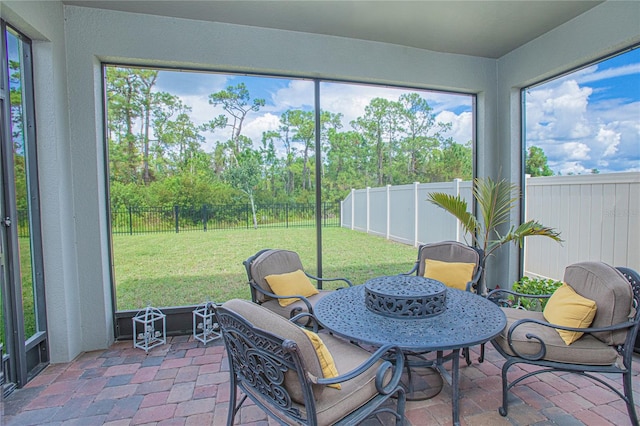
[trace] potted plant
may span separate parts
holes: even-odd
[[[470,212],[466,201],[458,195],[454,196],[446,193],[439,192],[429,193],[427,200],[450,213],[459,220],[465,232],[472,237],[472,245],[483,250],[484,255],[481,266],[484,268],[487,258],[503,245],[512,241],[522,247],[525,237],[534,236],[542,236],[550,238],[558,242],[562,242],[559,232],[534,220],[529,220],[517,226],[512,225],[505,234],[501,234],[499,228],[509,221],[511,210],[516,207],[516,203],[520,198],[520,192],[517,186],[503,179],[495,181],[489,177],[474,179],[473,195],[478,207],[479,219]]]
[[[561,281],[545,278],[537,278],[525,276],[513,283],[512,290],[515,292],[528,295],[551,295],[558,288],[562,285]],[[509,296],[513,303],[512,307],[525,309],[532,311],[543,311],[549,297],[533,298],[519,298],[516,296]]]

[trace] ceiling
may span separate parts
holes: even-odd
[[[249,1],[237,0],[233,1],[213,0],[187,1],[120,1],[112,0],[79,1],[63,0],[64,4],[190,19],[218,22],[329,35],[382,42],[428,50],[492,58],[498,58],[596,6],[603,1],[592,0],[580,1],[503,0],[499,1],[478,0],[466,1],[402,1],[398,0],[376,1],[285,0],[277,1],[261,0]]]

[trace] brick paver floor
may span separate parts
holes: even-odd
[[[105,425],[114,426],[137,425],[225,425],[229,398],[228,364],[221,340],[204,345],[189,336],[170,337],[167,344],[153,349],[149,353],[133,348],[131,341],[117,342],[107,350],[84,353],[71,363],[51,365],[22,389],[16,390],[3,403],[2,425]],[[477,364],[477,348],[472,348],[474,362],[470,367],[461,361],[461,424],[466,425],[612,425],[621,426],[630,424],[624,403],[611,392],[585,378],[570,374],[550,373],[531,378],[513,389],[508,417],[502,418],[497,410],[501,402],[500,368],[504,359],[488,344],[486,362]],[[436,397],[422,401],[407,402],[406,416],[409,425],[451,425],[451,388],[446,384]],[[257,406],[245,403],[235,422],[241,425],[276,425]],[[634,392],[640,396],[640,358],[634,360]],[[621,387],[621,379],[612,375],[612,379]],[[367,426],[386,422],[366,421]]]

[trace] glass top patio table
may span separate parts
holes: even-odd
[[[431,286],[434,280],[416,276],[398,275],[374,278],[363,285],[355,286],[334,291],[321,299],[314,308],[314,314],[320,325],[339,336],[365,344],[376,346],[391,344],[397,345],[406,354],[411,354],[436,351],[438,356],[434,366],[451,384],[452,394],[453,424],[459,425],[459,388],[458,386],[460,349],[487,342],[499,334],[506,325],[506,316],[496,304],[476,294],[451,288],[446,288],[445,309],[439,314],[426,317],[404,317],[400,318],[374,312],[367,307],[365,301],[365,287],[372,282],[383,283],[383,287],[392,288],[394,283],[398,285],[398,294],[403,294],[401,286],[409,284],[413,289],[422,285]],[[442,361],[452,360],[451,377],[443,367]],[[451,357],[442,358],[441,351],[452,350]]]

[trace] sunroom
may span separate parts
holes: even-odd
[[[473,177],[504,178],[522,189],[525,180],[523,162],[523,89],[632,49],[640,45],[640,3],[635,1],[509,2],[225,2],[57,1],[4,1],[0,6],[4,37],[9,33],[29,47],[21,50],[23,65],[33,75],[23,83],[28,157],[27,180],[30,208],[34,301],[30,309],[22,306],[18,235],[9,224],[16,211],[15,190],[9,188],[15,171],[6,172],[13,160],[5,158],[12,134],[3,127],[3,219],[3,312],[5,332],[3,367],[6,389],[23,387],[48,365],[69,362],[83,353],[106,349],[127,334],[119,329],[132,318],[116,308],[109,184],[104,72],[107,65],[178,71],[299,79],[312,82],[318,90],[323,83],[342,83],[423,90],[469,95],[472,103]],[[485,280],[505,286],[519,279],[523,272],[523,252],[511,244],[492,256]],[[624,265],[639,270],[637,243],[628,242],[624,250]],[[623,200],[630,225],[637,216],[639,199],[633,192]],[[26,336],[23,309],[35,310],[35,331]],[[175,316],[186,315],[188,325],[193,307],[174,308]],[[3,78],[3,119],[10,98]],[[510,216],[513,224],[522,221],[522,204]],[[322,271],[322,245],[316,252],[317,270]],[[236,260],[237,271],[243,273],[242,262],[251,252]],[[630,188],[637,188],[638,178],[634,175]],[[3,62],[3,73],[11,67]]]

